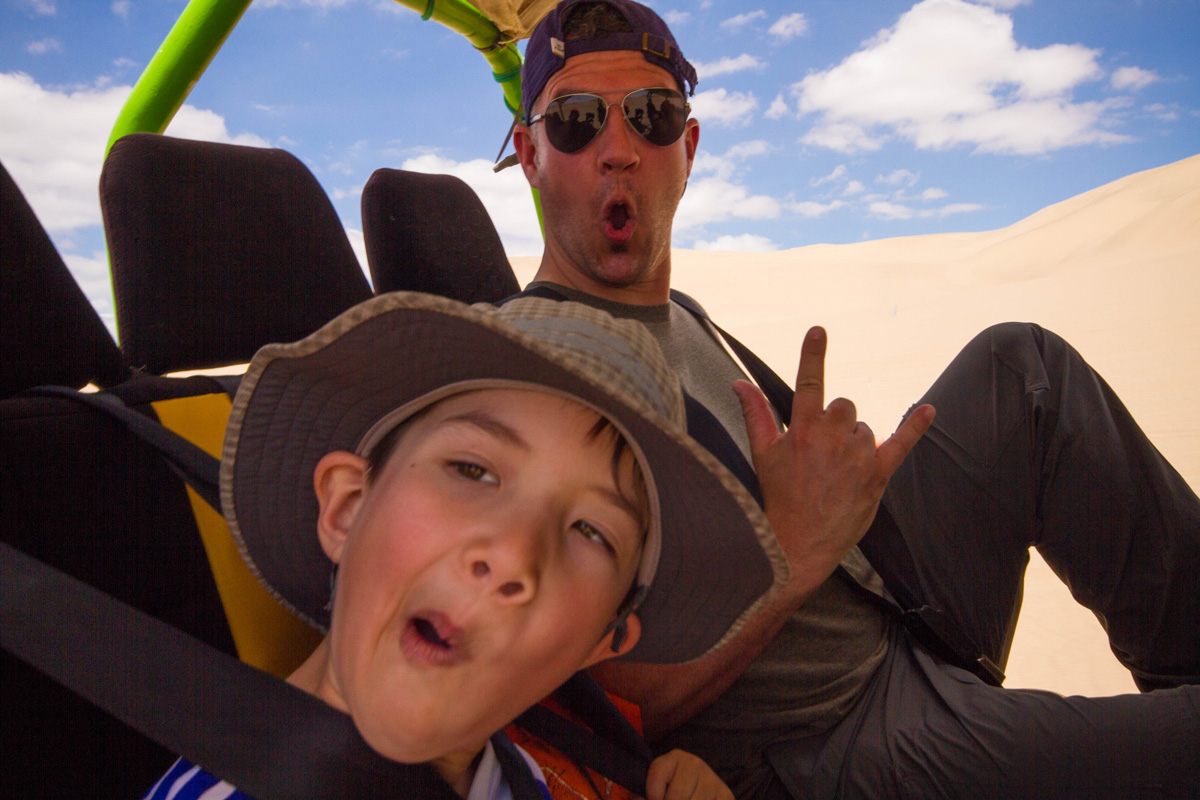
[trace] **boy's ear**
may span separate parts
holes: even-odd
[[[346,451],[335,451],[327,454],[320,460],[314,471],[314,488],[319,504],[317,531],[323,550],[335,565],[340,562],[348,533],[365,496],[367,473],[367,460]]]
[[[635,613],[629,613],[626,618],[626,634],[618,650],[614,652],[612,645],[612,641],[615,631],[609,631],[596,646],[581,668],[589,667],[602,661],[623,655],[631,650],[639,641],[641,633],[641,627],[640,620]]]

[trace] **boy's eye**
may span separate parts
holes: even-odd
[[[586,539],[602,546],[611,554],[615,555],[615,550],[606,537],[596,528],[585,520],[578,520],[573,525]]]
[[[463,476],[473,481],[477,481],[494,484],[499,482],[497,476],[481,465],[472,462],[460,461],[452,461],[450,464],[453,469]]]

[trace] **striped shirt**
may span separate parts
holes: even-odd
[[[152,787],[142,800],[254,800],[233,786],[184,759],[180,758],[162,778]],[[511,792],[503,777],[490,741],[485,748],[466,800],[513,800]],[[546,799],[551,800],[540,769],[530,756],[518,747],[520,753],[527,763]]]

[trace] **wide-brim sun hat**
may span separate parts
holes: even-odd
[[[227,428],[221,468],[221,501],[233,536],[252,572],[286,607],[320,630],[328,630],[331,564],[317,537],[318,503],[311,483],[317,462],[327,453],[341,449],[362,454],[389,429],[433,402],[460,392],[484,388],[522,388],[548,391],[576,400],[608,419],[625,436],[646,480],[651,519],[635,584],[650,587],[638,594],[642,636],[626,658],[647,663],[677,663],[700,657],[724,644],[788,580],[788,564],[759,505],[733,474],[686,433],[681,391],[654,338],[639,324],[581,304],[520,297],[498,308],[416,293],[397,292],[381,295],[352,308],[300,342],[266,345],[256,354],[240,384]]]

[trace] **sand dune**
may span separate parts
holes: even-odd
[[[828,330],[827,397],[849,396],[876,432],[889,431],[964,343],[986,325],[1009,320],[1035,321],[1067,337],[1116,390],[1156,444],[1196,490],[1200,488],[1200,229],[1200,155],[1167,166],[1138,173],[1043,209],[1009,227],[994,231],[896,238],[845,245],[818,245],[768,253],[673,252],[673,284],[701,301],[715,318],[787,378],[794,374],[801,340],[809,325],[820,324]],[[1026,602],[1008,671],[1010,686],[1035,686],[1065,693],[1108,694],[1134,690],[1132,681],[1111,655],[1100,627],[1036,557],[1027,576]],[[512,259],[523,284],[536,268],[537,258]]]

